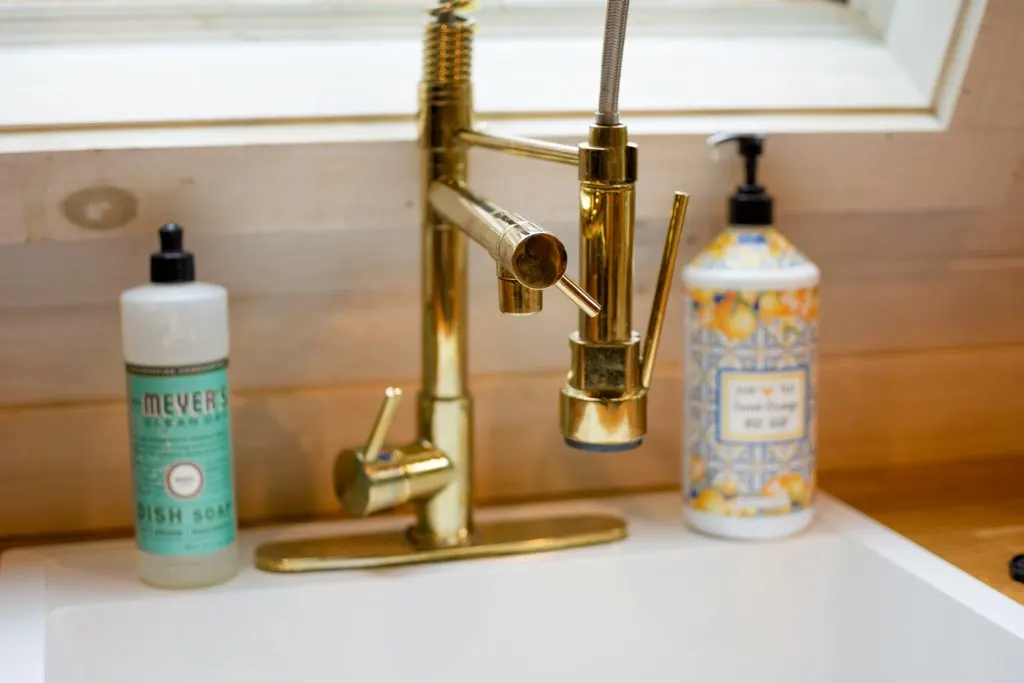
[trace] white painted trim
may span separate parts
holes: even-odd
[[[345,118],[410,118],[415,111],[422,50],[419,41],[394,39],[370,41],[178,44],[166,45],[87,45],[62,49],[28,48],[9,50],[0,63],[0,83],[8,83],[4,101],[15,105],[0,107],[0,127],[73,127],[163,122],[327,120]],[[863,40],[765,38],[747,41],[739,50],[732,39],[642,37],[632,41],[623,69],[621,107],[631,113],[782,111],[791,110],[916,109],[929,104],[881,45]],[[514,116],[543,117],[592,111],[597,105],[599,39],[504,39],[478,42],[474,56],[474,93],[477,111],[486,118]],[[702,69],[684,69],[686,64],[702,64]],[[103,73],[103,79],[87,78],[89,73]]]
[[[885,29],[888,25],[895,6],[901,0],[849,0],[849,4],[866,18],[867,23],[875,29],[876,35],[880,36],[884,34]]]
[[[966,3],[962,0],[901,0],[893,6],[885,32],[884,41],[891,55],[927,98],[929,102],[933,102],[935,92],[945,65],[946,56],[951,49],[952,39],[958,25],[960,12]]]
[[[933,108],[939,121],[947,127],[952,120],[956,104],[965,81],[972,53],[981,28],[988,0],[970,3],[962,9],[960,21],[957,29],[958,33],[955,37],[945,59],[945,72],[936,85]]]
[[[408,138],[422,54],[419,37],[399,31],[390,37],[251,40],[241,38],[134,42],[73,42],[50,44],[8,44],[0,49],[0,90],[5,91],[5,107],[0,109],[0,152]],[[748,10],[675,8],[666,17],[702,17],[695,23],[659,23],[653,9],[634,23],[624,65],[621,107],[636,132],[669,133],[722,128],[731,117],[765,130],[877,130],[891,124],[902,130],[933,130],[947,124],[950,105],[939,109],[936,101],[960,90],[948,81],[963,78],[966,61],[979,24],[964,18],[979,17],[987,0],[857,0],[857,8],[778,0],[760,34]],[[504,0],[505,20],[493,36],[481,31],[475,54],[475,99],[481,122],[530,121],[533,135],[558,135],[567,119],[583,120],[595,107],[598,76],[599,30],[580,35],[557,30],[558,20],[541,30],[526,30],[540,15],[530,7],[538,0]],[[577,0],[592,7],[595,0]]]
[[[179,126],[167,125],[11,132],[0,134],[0,153],[23,153],[47,151],[80,151],[102,149],[167,149],[191,147],[227,147],[259,145],[408,141],[416,139],[416,125],[410,121],[316,122]],[[943,123],[930,112],[814,114],[726,114],[654,116],[629,116],[629,130],[633,136],[659,135],[708,135],[725,130],[755,130],[771,133],[937,132],[943,130]],[[553,119],[509,118],[482,122],[482,126],[493,133],[542,137],[563,137],[570,143],[581,138],[593,118],[580,115]]]
[[[234,40],[345,39],[375,37],[418,38],[432,0],[381,0],[377,3],[358,0],[244,0],[228,3],[213,1],[196,3],[185,0],[153,0],[149,2],[73,0],[55,5],[42,4],[35,0],[0,0],[0,45],[58,45],[71,43],[150,42],[157,40]],[[630,34],[647,33],[666,35],[771,35],[816,36],[862,32],[866,26],[848,6],[827,0],[645,0],[630,9]],[[492,35],[599,36],[604,23],[604,0],[485,0],[471,15]]]

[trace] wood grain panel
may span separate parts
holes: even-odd
[[[200,277],[225,285],[233,297],[382,293],[406,293],[412,298],[419,281],[419,260],[414,224],[376,229],[244,234],[201,233],[189,236],[190,248],[196,252]],[[940,267],[965,258],[1024,256],[1024,231],[1013,229],[1019,220],[1018,191],[1024,190],[1024,173],[1011,176],[1015,183],[990,210],[928,212],[796,213],[781,209],[779,224],[787,236],[821,266],[827,280],[855,278],[861,270],[875,268]],[[133,236],[119,239],[25,244],[0,249],[0,309],[114,303],[122,290],[147,280],[148,254],[155,249],[154,236]],[[638,287],[646,287],[654,282],[668,217],[658,216],[638,221],[636,232]],[[688,220],[679,262],[684,263],[722,227],[722,222],[696,216]],[[493,286],[493,266],[479,248],[471,251],[470,279],[474,284]],[[579,227],[573,222],[556,222],[548,225],[564,241],[575,271]]]
[[[20,194],[15,185],[15,181],[12,172],[0,162],[0,246],[8,244],[16,244],[24,242],[27,238],[27,232],[24,221],[22,220]]]
[[[1019,39],[1024,20],[1024,4],[1017,0],[989,0],[976,42],[964,85],[961,92],[953,122],[954,129],[999,129],[1020,128],[1024,123],[1024,79],[1020,78],[1024,70],[1024,43]]]
[[[22,212],[29,239],[56,241],[147,234],[167,220],[178,220],[196,232],[236,233],[360,229],[416,224],[418,196],[415,146],[410,142],[335,145],[91,152],[14,156],[0,160],[0,167],[14,177],[29,173],[40,180],[34,192],[43,198],[43,211]],[[966,131],[948,134],[781,135],[773,138],[763,171],[781,205],[792,213],[972,209],[997,202],[1018,159],[1024,137],[1019,131]],[[739,160],[731,153],[716,165],[701,136],[640,139],[643,174],[638,191],[637,213],[642,219],[666,214],[674,189],[692,192],[694,216],[722,216],[725,199],[740,177]],[[563,222],[575,215],[576,180],[573,170],[480,151],[473,154],[473,179],[477,189],[541,222]],[[80,189],[110,185],[132,194],[139,202],[134,218],[125,224],[97,230],[72,223],[61,211],[64,200]],[[37,202],[35,198],[6,194],[0,203]]]
[[[1024,435],[1018,427],[1024,399],[1016,384],[1024,372],[1024,345],[997,349],[829,358],[822,362],[820,436],[823,470],[854,469],[923,461],[960,459],[1024,450]],[[645,446],[629,455],[601,456],[573,451],[562,444],[555,418],[562,373],[475,377],[472,383],[477,414],[477,494],[482,501],[677,485],[681,437],[681,377],[678,367],[665,367],[659,375],[651,399],[650,432]],[[79,531],[128,526],[132,522],[125,411],[118,402],[0,411],[0,535]],[[363,441],[385,382],[373,382],[338,388],[292,392],[244,392],[236,398],[235,413],[239,508],[242,518],[336,513],[329,472],[337,449]],[[398,441],[412,436],[412,410],[405,405],[392,436]]]
[[[872,262],[865,257],[843,265],[837,252],[835,267],[825,267],[821,352],[831,355],[851,353],[1015,343],[1024,341],[1024,299],[1007,295],[1024,287],[1024,257],[979,257],[971,260]],[[258,296],[233,299],[231,306],[233,383],[239,389],[323,386],[382,377],[415,378],[419,372],[419,307],[413,294],[415,272],[406,272],[399,281],[369,277],[354,284],[367,290],[288,296]],[[118,309],[113,304],[0,308],[0,405],[119,396],[123,390]],[[577,323],[574,308],[557,292],[548,293],[542,314],[528,318],[500,316],[495,307],[495,288],[490,268],[479,267],[483,280],[474,286],[470,299],[470,366],[475,372],[491,374],[565,370],[568,361],[566,339]],[[682,287],[678,284],[668,313],[659,362],[668,366],[682,361]],[[642,329],[653,286],[653,273],[647,269],[639,278],[635,325]],[[820,232],[828,241],[834,234],[824,226]]]
[[[197,236],[201,273],[227,285],[233,296],[232,319],[234,380],[238,388],[319,386],[384,377],[415,377],[419,372],[418,339],[418,256],[401,229],[286,234]],[[991,211],[875,214],[813,214],[784,216],[786,231],[824,270],[822,351],[826,354],[1000,344],[1024,341],[1024,299],[1006,295],[1024,285],[1024,231],[1015,229],[1015,202],[1008,200]],[[0,250],[0,404],[117,396],[123,391],[116,298],[120,290],[144,279],[150,239],[135,237],[114,240],[32,244]],[[475,248],[471,266],[471,366],[479,373],[561,370],[565,362],[565,337],[575,326],[575,312],[557,292],[547,294],[545,312],[532,318],[507,318],[495,313],[493,272],[487,256]],[[646,220],[638,228],[636,325],[641,328],[652,289],[661,247],[661,220]],[[677,282],[660,359],[668,365],[681,357],[681,288]],[[576,248],[572,227],[560,226],[572,253]],[[683,251],[684,260],[696,250],[693,238]]]

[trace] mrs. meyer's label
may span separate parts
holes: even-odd
[[[187,367],[155,367],[127,365],[134,489],[136,510],[136,539],[140,550],[160,555],[183,556],[212,553],[234,542],[236,530],[233,491],[227,360]]]
[[[807,377],[806,368],[784,371],[760,371],[748,372],[719,369],[719,406],[718,439],[725,442],[765,442],[789,440],[803,438],[806,432],[806,399]]]

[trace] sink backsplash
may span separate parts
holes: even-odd
[[[232,367],[239,508],[242,521],[337,512],[329,475],[336,450],[363,440],[387,383],[416,390],[419,368],[419,287],[417,152],[412,142],[339,145],[70,153],[0,157],[0,536],[128,528],[132,520],[117,299],[120,290],[144,280],[157,226],[172,219],[186,226],[202,278],[227,286],[232,296]],[[1024,370],[1024,235],[1024,81],[1020,76],[1024,6],[1014,0],[992,0],[952,130],[933,134],[828,134],[772,137],[762,171],[775,195],[779,225],[823,270],[819,441],[822,469],[860,468],[932,459],[956,459],[1024,450],[1024,393],[1017,388]],[[473,249],[470,359],[478,424],[477,493],[482,502],[671,486],[678,480],[681,437],[681,287],[671,303],[651,403],[651,428],[645,447],[627,455],[597,456],[564,448],[557,427],[558,393],[567,365],[566,335],[574,328],[575,313],[562,297],[548,296],[543,314],[524,320],[498,315],[492,264]],[[722,227],[737,160],[711,161],[701,136],[640,140],[643,172],[638,189],[637,301],[650,301],[672,189],[682,188],[694,194],[683,259]],[[470,163],[478,189],[553,229],[572,249],[577,237],[575,172],[477,150]],[[405,407],[393,438],[411,437],[413,410]]]

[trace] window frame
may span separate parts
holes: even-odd
[[[0,153],[84,149],[391,140],[414,138],[415,92],[421,66],[420,13],[407,11],[411,4],[430,7],[425,0],[387,0],[395,13],[334,8],[331,22],[304,5],[269,5],[258,12],[238,8],[185,20],[151,2],[148,9],[127,15],[116,0],[99,0],[92,13],[49,15],[22,10],[0,38],[0,91],[12,94],[0,110]],[[624,66],[621,106],[635,134],[699,133],[739,127],[772,131],[943,130],[948,124],[988,0],[852,0],[844,5],[814,0],[770,0],[753,8],[750,0],[714,0],[714,5],[653,0],[634,4]],[[497,130],[544,136],[579,134],[597,101],[601,0],[570,0],[581,7],[554,11],[542,0],[492,0],[476,15],[481,26],[475,54],[475,100],[479,121]]]

